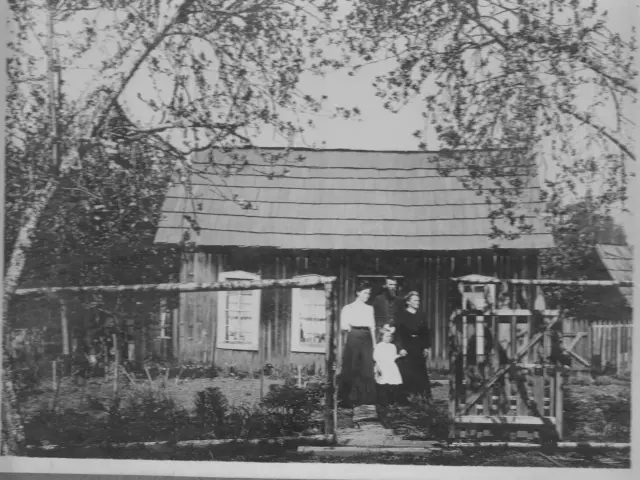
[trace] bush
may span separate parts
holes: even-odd
[[[39,385],[40,383],[38,367],[36,366],[23,364],[19,366],[15,365],[13,367],[13,382],[16,395],[19,401],[24,401],[30,396],[41,392]]]
[[[631,419],[631,406],[630,389],[607,381],[604,385],[598,385],[594,382],[592,386],[585,387],[573,384],[567,385],[564,390],[564,417],[566,432],[568,436],[581,440],[589,440],[593,439],[628,442],[630,437]]]
[[[260,407],[233,407],[230,411],[224,423],[221,427],[220,432],[221,436],[225,438],[265,438],[282,436],[284,432],[282,427],[281,420],[278,416],[271,413]]]
[[[393,429],[395,433],[403,435],[405,439],[416,439],[424,440],[428,439],[445,440],[449,438],[450,429],[452,424],[452,419],[447,407],[429,402],[424,397],[417,396],[411,396],[407,405],[392,405],[381,410],[381,421],[385,427]]]
[[[182,432],[193,429],[191,420],[187,412],[176,404],[174,400],[162,393],[150,389],[139,391],[127,398],[123,405],[112,407],[109,413],[109,441],[113,442],[150,441],[161,441],[178,440]]]
[[[97,419],[88,413],[82,413],[68,410],[63,413],[59,412],[52,412],[50,408],[43,408],[24,423],[26,445],[52,444],[61,445],[77,445],[85,443],[96,443],[101,442],[105,427],[105,422]]]
[[[295,386],[272,385],[270,390],[261,403],[261,406],[265,408],[274,417],[279,420],[282,430],[286,433],[302,432],[312,427],[314,414],[320,410],[321,401],[324,391],[322,385],[314,386],[310,388],[302,388]]]
[[[227,399],[222,393],[218,387],[210,387],[202,391],[196,393],[196,397],[194,402],[195,406],[196,415],[204,428],[218,435],[224,427],[223,426],[229,410],[229,405]]]
[[[272,385],[270,390],[261,403],[257,406],[249,408],[244,406],[234,407],[229,407],[227,400],[218,388],[210,388],[196,393],[194,401],[198,420],[208,435],[212,434],[219,438],[263,438],[292,435],[306,431],[315,426],[314,417],[320,410],[320,400],[323,394],[322,385],[317,385],[306,389],[288,386]]]

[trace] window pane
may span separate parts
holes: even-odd
[[[255,320],[253,316],[253,310],[255,297],[252,291],[234,291],[227,293],[226,297],[227,301],[226,310],[226,324],[224,341],[227,343],[244,344],[248,344],[252,343],[254,336],[254,326]]]
[[[300,295],[299,324],[299,340],[301,345],[316,347],[321,347],[324,345],[326,336],[325,307],[325,294],[324,290],[314,289],[303,289],[298,291]]]

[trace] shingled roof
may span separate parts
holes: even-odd
[[[621,281],[633,281],[633,253],[630,247],[623,245],[597,244],[596,251],[612,280]],[[629,307],[633,307],[633,291],[632,287],[619,287],[620,292],[624,297]]]
[[[497,243],[501,248],[539,249],[553,246],[552,237],[533,208],[540,207],[537,175],[528,175],[524,180],[526,185],[518,206],[534,227],[532,233],[510,241],[489,239],[490,223],[487,218],[491,208],[482,196],[465,188],[455,176],[441,177],[429,158],[431,154],[420,152],[383,152],[328,150],[295,152],[273,168],[265,157],[251,150],[245,150],[245,166],[234,175],[224,176],[221,172],[235,173],[232,157],[221,152],[213,152],[216,167],[205,167],[212,152],[197,154],[193,162],[202,172],[191,177],[192,191],[190,197],[183,185],[177,184],[169,189],[163,208],[164,214],[156,236],[156,243],[178,244],[191,223],[185,216],[195,217],[200,231],[190,237],[200,246],[247,246],[297,249],[436,250],[462,250],[490,248]],[[250,202],[255,209],[243,209],[237,201]],[[283,168],[287,168],[287,175],[281,176]]]

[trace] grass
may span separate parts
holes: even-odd
[[[39,403],[40,408],[33,407],[25,422],[25,433],[27,444],[32,446],[52,444],[59,446],[75,447],[84,445],[132,443],[137,442],[176,442],[189,440],[269,438],[321,433],[322,419],[320,401],[323,394],[322,388],[300,388],[273,384],[264,397],[241,405],[231,405],[220,387],[209,387],[194,394],[188,403],[171,395],[170,390],[141,386],[128,390],[116,404],[112,399],[105,400],[90,395],[79,403],[81,408],[70,408],[68,402],[64,408],[61,401],[54,410],[48,401]]]
[[[116,458],[274,462],[375,463],[428,465],[448,465],[557,466],[554,462],[573,467],[629,467],[629,454],[581,452],[552,456],[552,460],[537,452],[465,450],[463,455],[430,455],[426,456],[368,455],[344,458],[335,458],[298,454],[294,449],[301,444],[247,446],[233,445],[187,449],[170,446],[177,441],[194,439],[267,436],[282,436],[283,425],[309,420],[309,415],[299,413],[304,406],[303,399],[296,396],[270,400],[260,407],[260,381],[252,378],[185,379],[177,384],[172,380],[162,387],[160,380],[153,382],[153,391],[148,382],[139,382],[137,388],[123,383],[121,409],[116,416],[111,412],[112,384],[101,379],[94,380],[85,387],[75,386],[68,378],[62,381],[56,414],[52,414],[50,407],[54,392],[51,385],[41,384],[20,404],[26,417],[26,432],[32,444],[62,444],[70,447],[53,452],[38,452],[38,456],[81,458],[87,454],[70,445],[135,441],[168,441],[161,451],[137,448],[122,450],[109,445],[90,454],[96,458]],[[603,441],[630,442],[630,380],[610,377],[580,378],[568,381],[565,391],[565,422],[567,429],[566,441]],[[407,406],[393,406],[380,412],[382,424],[404,438],[414,440],[446,438],[448,431],[447,386],[440,384],[433,387],[435,406],[428,406],[415,397]],[[196,411],[196,393],[208,389],[223,392],[226,403],[223,408],[209,399],[204,413]],[[338,415],[338,428],[354,427],[350,410],[339,410]],[[227,431],[214,432],[216,422],[225,417]],[[281,385],[280,381],[268,380],[265,384],[265,394],[271,385]]]
[[[482,449],[448,452],[437,452],[426,455],[405,455],[376,453],[345,457],[334,457],[297,453],[294,448],[303,442],[287,445],[264,445],[256,446],[234,445],[225,445],[208,448],[177,449],[169,446],[164,451],[153,451],[149,449],[139,448],[125,450],[121,449],[106,448],[91,457],[96,458],[193,461],[218,461],[280,463],[382,464],[397,465],[467,466],[478,466],[576,468],[630,468],[630,458],[628,453],[615,452],[603,453],[576,452],[558,453],[523,452],[508,450]],[[74,458],[82,458],[78,451],[69,450],[38,455],[43,457]]]
[[[592,380],[584,379],[569,382],[565,390],[564,407],[564,416],[567,441],[630,442],[631,420],[631,384],[629,380],[620,379],[609,377],[600,377]]]

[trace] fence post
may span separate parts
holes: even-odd
[[[555,382],[555,399],[556,405],[555,409],[556,425],[557,430],[559,439],[562,440],[564,431],[563,422],[563,385],[562,366],[558,363],[556,363]]]
[[[67,307],[65,299],[61,296],[59,301],[60,305],[60,313],[62,336],[62,343],[63,355],[68,356],[70,352],[69,349],[69,341],[68,322]]]
[[[616,353],[616,371],[619,376],[621,374],[622,366],[622,330],[623,328],[621,324],[615,327],[617,330]]]
[[[325,370],[327,385],[325,396],[325,435],[335,435],[335,431],[337,422],[336,390],[336,355],[335,357],[336,349],[334,344],[336,339],[335,330],[335,317],[333,314],[333,283],[326,283],[324,287],[325,291],[326,341],[326,357]]]
[[[117,335],[113,333],[112,337],[114,352],[114,381],[113,385],[114,403],[118,402],[119,388],[119,369],[120,359],[119,350],[117,340]]]

